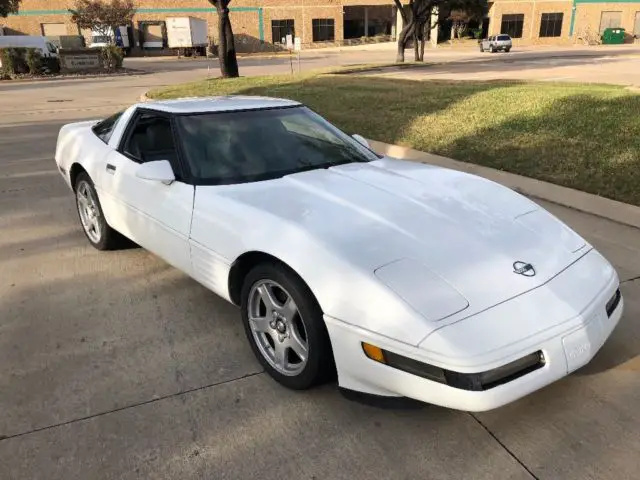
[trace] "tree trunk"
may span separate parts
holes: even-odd
[[[411,30],[409,24],[403,28],[398,37],[396,63],[403,63],[405,60],[405,49],[408,42],[410,30]]]
[[[427,19],[423,24],[421,27],[422,37],[421,35],[420,54],[420,61],[424,63],[424,59],[425,45],[430,33],[429,31],[430,29],[430,21],[428,17]]]
[[[222,78],[234,78],[239,77],[239,71],[236,54],[234,38],[231,24],[229,16],[229,9],[225,6],[221,5],[220,2],[215,5],[218,13],[219,27],[218,25],[219,35],[219,48],[218,54]]]

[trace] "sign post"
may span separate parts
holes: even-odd
[[[301,38],[299,37],[295,37],[294,44],[294,49],[297,53],[298,73],[300,73],[301,69],[300,59],[301,45]]]

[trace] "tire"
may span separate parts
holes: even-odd
[[[80,173],[77,178],[74,189],[76,198],[76,207],[82,228],[89,243],[95,248],[102,251],[107,250],[112,250],[118,248],[122,242],[122,236],[108,225],[104,216],[95,187],[90,177],[85,173]],[[87,206],[83,199],[87,199],[91,204]],[[95,221],[91,225],[86,222],[89,220]]]
[[[304,390],[329,380],[335,371],[332,349],[321,310],[313,294],[300,277],[284,265],[277,263],[262,263],[253,268],[247,275],[243,283],[241,299],[241,314],[246,334],[255,356],[271,377],[284,386],[296,390]],[[306,361],[298,354],[300,345],[306,345]],[[273,309],[265,301],[265,296],[270,296],[275,300]],[[289,299],[293,299],[294,307],[287,308]],[[286,352],[278,358],[277,350]],[[250,318],[260,318],[262,321],[250,321]],[[295,309],[295,313],[289,313]]]
[[[490,50],[489,48],[490,53],[495,53],[496,50],[495,49],[493,46],[490,46]]]
[[[480,46],[480,52],[484,52],[484,50],[483,46]]]
[[[505,48],[505,53],[509,53],[511,49],[511,47]]]

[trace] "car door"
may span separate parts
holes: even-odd
[[[183,169],[180,162],[170,114],[141,109],[135,113],[123,135],[118,148],[110,153],[106,160],[102,177],[102,184],[106,199],[102,204],[111,226],[143,247],[156,254],[180,270],[190,273],[191,267],[188,239],[191,222],[195,187],[184,181]],[[140,178],[135,174],[145,162],[168,160],[177,179],[169,184],[157,181]]]

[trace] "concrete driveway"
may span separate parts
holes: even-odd
[[[543,204],[582,234],[613,262],[622,277],[627,311],[612,338],[589,366],[561,381],[514,404],[492,412],[474,415],[435,407],[382,409],[347,401],[332,384],[303,393],[283,389],[262,372],[245,339],[238,311],[141,248],[101,254],[89,247],[79,227],[73,199],[56,172],[52,157],[58,127],[68,120],[99,117],[127,103],[148,86],[189,74],[179,71],[109,80],[0,85],[0,103],[5,109],[0,124],[0,422],[0,479],[202,478],[211,479],[283,478],[324,479],[406,478],[541,479],[636,479],[640,466],[640,417],[636,411],[640,402],[640,231],[556,205]]]

